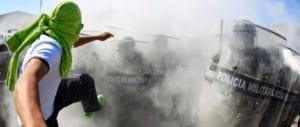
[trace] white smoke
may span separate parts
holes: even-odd
[[[285,4],[278,1],[263,1],[255,0],[237,1],[231,0],[227,1],[215,0],[208,1],[190,0],[186,1],[172,0],[153,0],[149,1],[133,0],[126,0],[96,1],[79,1],[83,12],[85,25],[87,26],[86,30],[106,31],[110,31],[115,34],[115,38],[110,40],[117,40],[126,35],[130,35],[139,40],[152,41],[148,34],[165,34],[178,37],[181,40],[169,40],[169,49],[175,53],[182,64],[175,70],[167,74],[163,86],[157,89],[153,89],[149,94],[155,106],[159,108],[164,115],[169,116],[175,115],[171,111],[175,104],[172,101],[173,96],[177,97],[175,113],[180,115],[182,120],[191,126],[206,126],[211,124],[211,127],[218,124],[209,116],[213,113],[218,112],[218,108],[222,108],[218,101],[209,101],[216,99],[222,100],[223,98],[216,89],[209,85],[203,78],[203,71],[210,63],[212,55],[217,51],[218,45],[218,38],[213,36],[219,33],[219,24],[221,19],[228,20],[239,18],[249,19],[257,24],[266,25],[281,22],[288,24],[294,22],[293,17],[288,14]],[[87,47],[89,51],[85,50],[77,50],[80,52],[90,52],[91,50],[97,53],[102,61],[104,66],[113,64],[115,56],[114,53],[115,45],[114,41],[109,40],[106,42],[95,42]],[[149,59],[156,56],[149,49],[151,44],[140,44],[136,47]],[[83,126],[82,123],[86,124],[90,121],[84,121],[80,120],[76,122],[71,122],[63,120],[67,118],[76,119],[73,117],[67,116],[64,114],[61,118],[61,124],[68,126]],[[173,121],[164,121],[163,127],[174,126],[183,126]],[[124,29],[122,30],[110,29],[104,26],[114,26]],[[106,123],[104,119],[103,126],[112,126],[114,123]],[[102,11],[95,11],[91,8],[98,8]],[[89,126],[98,126],[90,122]],[[109,96],[113,96],[110,92],[106,92]],[[87,63],[90,65],[95,65],[95,63]],[[109,116],[114,118],[114,113]],[[266,5],[266,9],[261,7]],[[81,56],[80,61],[84,61]]]
[[[59,122],[61,126],[65,126],[80,127],[84,126],[97,127],[112,127],[114,124],[115,113],[117,109],[112,109],[110,103],[112,96],[111,87],[101,83],[101,78],[105,73],[106,69],[116,64],[116,57],[115,53],[116,45],[115,41],[127,35],[133,36],[136,40],[143,40],[151,42],[153,38],[146,36],[150,34],[164,34],[181,38],[178,40],[169,40],[169,50],[174,51],[181,64],[177,69],[166,75],[163,87],[158,89],[153,89],[149,94],[155,106],[159,108],[164,115],[168,116],[172,115],[171,110],[174,106],[172,99],[175,95],[178,99],[176,102],[175,113],[180,115],[185,123],[195,126],[207,126],[202,122],[214,123],[214,119],[208,119],[211,113],[218,112],[219,104],[209,100],[217,99],[221,100],[223,99],[215,88],[209,85],[207,81],[203,79],[203,70],[210,64],[212,55],[217,51],[218,45],[218,38],[214,35],[219,34],[219,24],[221,19],[228,20],[239,18],[249,19],[257,24],[266,25],[276,23],[284,23],[286,24],[295,23],[294,17],[287,12],[287,5],[279,1],[243,0],[184,0],[112,0],[108,1],[104,0],[77,0],[82,10],[83,20],[85,27],[82,31],[91,34],[107,31],[111,32],[116,36],[105,42],[101,42],[97,41],[74,50],[74,65],[87,67],[92,66],[102,67],[103,72],[98,72],[93,75],[97,84],[101,84],[99,91],[109,98],[106,106],[99,114],[103,113],[102,119],[92,120],[85,120],[82,115],[81,105],[73,105],[63,110],[59,117]],[[147,44],[138,44],[137,47],[150,61],[155,56],[150,49],[151,43]],[[167,127],[171,126],[175,127],[180,125],[173,121],[165,121],[162,126]],[[90,57],[95,52],[96,56],[102,63],[91,63],[92,59]],[[115,29],[106,26],[114,26],[123,29]],[[204,109],[203,107],[209,107]]]

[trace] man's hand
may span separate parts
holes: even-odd
[[[98,40],[103,41],[104,41],[114,36],[112,33],[108,32],[104,32],[99,35],[98,36]]]

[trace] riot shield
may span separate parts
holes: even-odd
[[[272,126],[289,127],[293,124],[295,119],[299,114],[299,84],[298,86],[300,80],[299,69],[300,57],[299,53],[291,48],[286,46],[287,45],[280,45],[281,50],[280,55],[281,61],[276,85],[284,89],[285,93],[285,100],[274,99],[270,99],[270,103],[265,113],[265,117],[263,119],[262,126]]]
[[[225,97],[220,104],[223,105],[221,110],[225,110],[222,115],[226,117],[217,119],[221,126],[232,127],[256,127],[260,126],[267,127],[281,126],[284,122],[282,116],[286,110],[292,109],[286,106],[297,101],[297,96],[291,89],[295,82],[292,81],[288,75],[296,75],[289,66],[284,63],[285,59],[284,52],[288,50],[284,45],[286,45],[286,39],[282,36],[273,31],[253,23],[247,20],[238,20],[225,23],[224,33],[222,43],[220,47],[217,66],[215,71],[216,75],[213,83],[221,92]]]

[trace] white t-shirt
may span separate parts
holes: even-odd
[[[54,107],[54,101],[57,91],[57,90],[62,78],[61,79],[59,68],[61,60],[61,56],[62,52],[60,47],[58,43],[54,39],[47,37],[49,36],[42,35],[39,39],[35,41],[27,51],[24,58],[21,69],[21,73],[22,73],[26,66],[26,65],[31,58],[36,57],[41,58],[45,62],[48,64],[49,70],[47,74],[45,76],[39,83],[39,95],[41,108],[43,115],[44,119],[46,120],[52,115]]]

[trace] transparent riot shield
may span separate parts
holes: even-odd
[[[280,49],[280,58],[281,60],[279,64],[280,65],[279,72],[277,78],[276,86],[282,88],[284,91],[284,100],[277,99],[271,98],[269,106],[265,112],[265,116],[261,125],[266,126],[279,126],[290,127],[294,122],[294,121],[299,114],[299,85],[300,81],[299,68],[300,58],[299,53],[291,48],[286,46],[287,45],[279,45]]]
[[[286,121],[288,116],[287,110],[291,110],[297,101],[297,94],[292,90],[292,86],[295,85],[296,80],[290,78],[298,76],[289,65],[285,63],[286,59],[283,53],[290,51],[286,46],[286,39],[278,33],[258,25],[246,20],[238,20],[225,23],[223,35],[224,36],[220,47],[215,71],[216,75],[213,81],[217,89],[219,89],[224,97],[220,103],[223,108],[219,110],[224,114],[220,114],[221,118],[216,119],[216,123],[225,127],[270,127],[286,125],[289,121]]]

